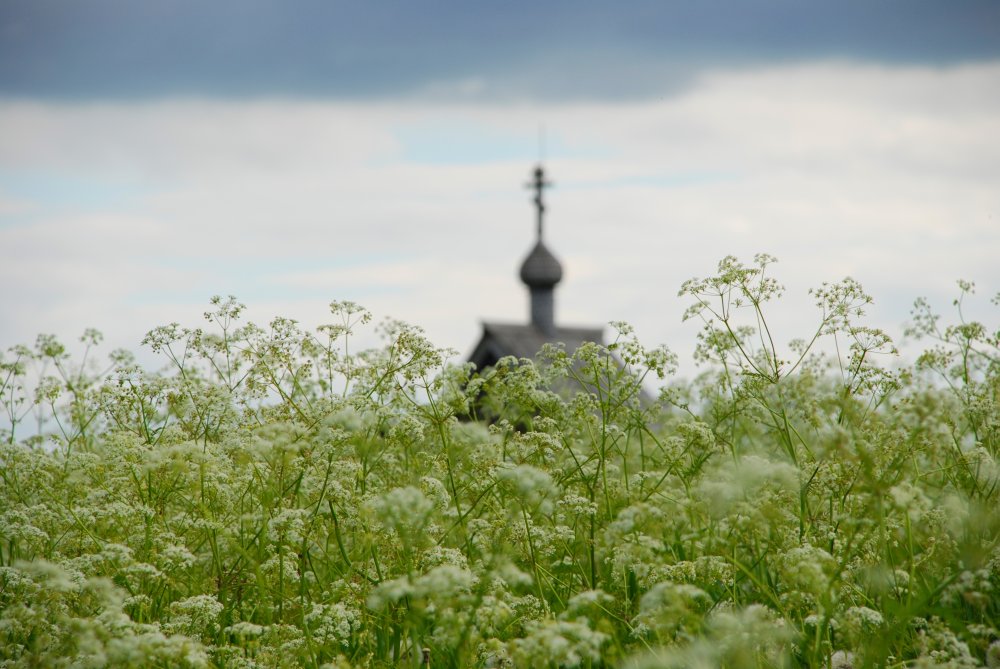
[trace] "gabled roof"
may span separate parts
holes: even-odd
[[[494,364],[502,357],[509,356],[533,359],[546,343],[562,343],[570,354],[586,342],[603,343],[603,327],[557,327],[551,335],[545,333],[533,325],[487,322],[483,322],[483,335],[469,357],[469,361],[474,363],[479,370]]]
[[[489,322],[483,322],[483,335],[467,360],[475,364],[476,370],[482,372],[485,368],[495,365],[498,360],[506,356],[534,359],[546,343],[562,343],[567,353],[571,355],[584,344],[590,342],[604,345],[603,327],[557,327],[553,335],[549,336],[534,326],[529,325]],[[648,406],[653,400],[646,389],[640,386],[638,390],[638,400],[644,406]],[[622,361],[612,352],[611,357],[619,368],[624,368]],[[597,391],[595,386],[588,384],[586,386],[592,393]],[[561,390],[568,391],[573,384],[564,384]]]

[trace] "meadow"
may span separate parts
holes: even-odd
[[[625,323],[614,323],[610,343],[568,352],[552,345],[533,361],[506,359],[486,371],[447,362],[458,355],[435,347],[417,327],[393,320],[375,326],[369,313],[352,302],[331,303],[330,323],[311,332],[282,317],[262,327],[245,321],[236,298],[214,298],[201,326],[166,325],[151,330],[142,343],[161,357],[163,369],[143,369],[123,350],[100,356],[100,333],[85,332],[81,357],[51,336],[5,351],[0,362],[0,667],[356,667],[513,668],[1000,667],[1000,331],[964,318],[962,308],[975,286],[960,281],[953,310],[942,316],[917,299],[906,336],[926,345],[915,361],[898,360],[891,337],[864,321],[871,298],[851,279],[816,287],[812,335],[789,344],[769,327],[768,308],[783,292],[769,255],[745,263],[725,257],[711,276],[689,280],[680,289],[691,305],[684,316],[702,327],[696,354],[702,372],[691,382],[675,379],[676,357],[665,347],[646,348]],[[356,351],[357,333],[377,326],[385,345]]]

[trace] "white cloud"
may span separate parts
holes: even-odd
[[[497,137],[534,136],[543,121],[551,137],[548,240],[567,268],[558,296],[558,319],[568,323],[631,320],[645,340],[689,351],[695,328],[679,321],[684,306],[675,294],[683,279],[710,273],[720,257],[768,251],[781,259],[775,270],[790,292],[776,317],[798,337],[813,318],[806,288],[850,273],[877,298],[872,321],[897,332],[913,298],[924,294],[946,303],[957,277],[972,278],[988,293],[1000,290],[1000,192],[1000,63],[940,69],[875,67],[848,62],[713,73],[678,97],[644,103],[520,105],[346,103],[263,100],[250,103],[180,100],[126,104],[0,103],[0,281],[9,288],[0,300],[0,346],[31,340],[39,330],[72,335],[92,324],[104,330],[115,345],[135,346],[144,331],[159,323],[198,317],[211,294],[235,292],[261,321],[279,314],[322,323],[328,300],[355,299],[376,313],[421,323],[438,343],[467,351],[476,338],[479,318],[523,319],[527,305],[515,271],[534,234],[529,194],[521,189],[534,155],[512,162],[508,151],[488,154]],[[408,147],[413,128],[434,126],[436,141],[482,146],[485,153],[471,164],[435,161],[432,149]],[[68,181],[85,190],[98,183],[86,199],[64,189]]]

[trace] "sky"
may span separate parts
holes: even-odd
[[[564,280],[557,290],[556,321],[580,326],[627,320],[647,346],[665,344],[680,354],[686,374],[698,326],[681,318],[688,301],[676,295],[684,279],[711,274],[721,257],[771,253],[787,295],[772,311],[781,342],[808,335],[817,320],[807,289],[852,275],[875,299],[868,321],[899,337],[915,297],[948,311],[959,278],[975,281],[979,292],[968,313],[996,326],[997,310],[988,304],[1000,283],[1000,2],[737,0],[507,3],[274,1],[137,3],[129,0],[0,0],[0,285],[0,351],[50,332],[69,340],[91,326],[104,332],[107,346],[138,350],[144,332],[171,321],[197,327],[212,295],[235,294],[258,324],[285,315],[311,327],[324,322],[330,300],[356,300],[375,314],[421,325],[435,343],[469,354],[485,320],[525,321],[528,300],[516,270],[534,241],[534,213],[525,183],[541,158],[555,186],[547,193],[546,242],[564,264]]]

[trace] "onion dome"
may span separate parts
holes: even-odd
[[[555,286],[562,278],[563,273],[561,264],[539,239],[520,267],[520,279],[530,288],[550,288]]]

